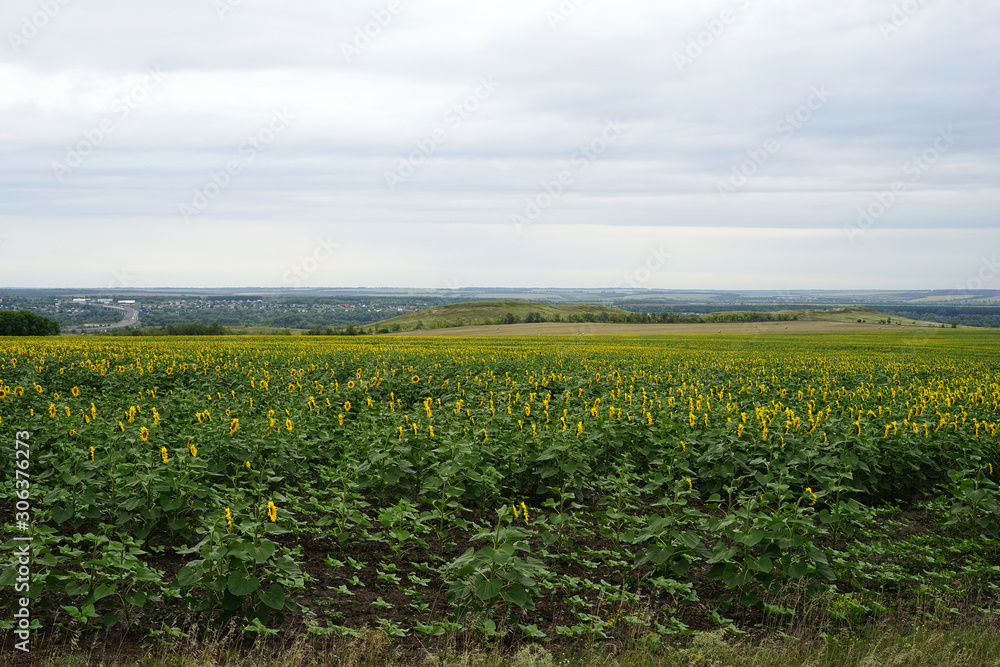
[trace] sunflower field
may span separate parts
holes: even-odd
[[[990,332],[945,331],[919,336],[912,333],[634,337],[430,338],[0,339],[0,435],[6,455],[0,478],[5,563],[30,543],[30,585],[11,595],[19,569],[7,566],[0,577],[8,629],[20,595],[30,598],[32,626],[75,635],[115,631],[141,637],[233,622],[247,634],[353,635],[378,630],[401,641],[626,642],[721,627],[736,634],[812,621],[835,626],[901,615],[941,618],[1000,613],[1000,456],[1000,337]]]

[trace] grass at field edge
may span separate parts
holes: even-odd
[[[375,629],[361,638],[311,639],[303,636],[282,648],[267,642],[240,650],[222,633],[199,642],[179,640],[163,644],[150,643],[144,650],[95,644],[60,649],[42,656],[37,652],[12,656],[8,644],[2,665],[40,665],[46,667],[74,667],[86,665],[113,665],[141,667],[247,666],[251,667],[417,665],[432,667],[668,667],[680,666],[730,667],[859,667],[876,665],[974,667],[1000,664],[1000,635],[997,623],[960,628],[942,628],[919,625],[908,628],[876,628],[815,634],[799,638],[782,633],[751,642],[719,631],[694,633],[684,642],[651,634],[636,638],[633,646],[601,645],[551,652],[542,644],[526,644],[504,652],[489,648],[462,652],[429,650],[421,655],[402,655],[391,639]]]

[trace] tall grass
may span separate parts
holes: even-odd
[[[384,665],[443,667],[792,667],[974,667],[1000,664],[1000,633],[996,623],[963,628],[940,628],[917,625],[909,628],[871,628],[799,637],[782,634],[749,640],[725,635],[723,630],[695,633],[681,642],[663,639],[653,634],[637,638],[634,647],[608,646],[551,651],[539,643],[506,649],[466,650],[462,652],[404,648],[375,629],[361,637],[316,640],[303,636],[281,647],[265,641],[252,646],[242,643],[239,632],[222,629],[200,640],[183,638],[145,646],[77,645],[46,656],[34,656],[27,662],[6,652],[3,665],[28,664],[56,667],[82,667],[86,665],[115,665],[145,667],[369,667]]]

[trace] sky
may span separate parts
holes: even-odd
[[[852,0],[676,2],[672,0],[511,0],[501,3],[407,0],[330,3],[313,0],[135,0],[4,0],[0,13],[0,287],[610,287],[733,289],[1000,289],[1000,4],[993,0]]]

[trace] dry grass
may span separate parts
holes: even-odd
[[[493,649],[440,654],[432,651],[404,655],[382,632],[374,630],[356,639],[313,640],[304,636],[281,647],[268,643],[237,649],[237,638],[232,632],[218,631],[203,642],[180,638],[167,645],[154,644],[132,656],[116,655],[105,646],[78,645],[54,657],[26,661],[4,656],[3,665],[28,664],[50,667],[81,667],[85,665],[128,665],[138,667],[369,667],[380,665],[400,665],[428,667],[661,667],[892,667],[976,667],[1000,664],[1000,637],[994,624],[958,629],[943,629],[926,627],[871,629],[801,638],[780,634],[752,642],[728,636],[722,630],[696,633],[685,639],[660,637],[653,633],[637,638],[632,647],[616,645],[579,646],[566,652],[539,644],[525,645],[503,652]]]

